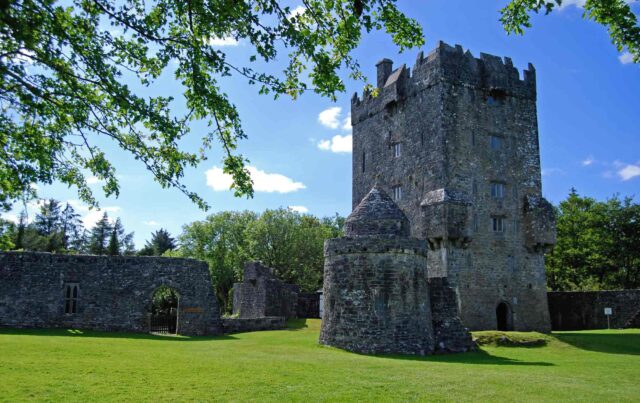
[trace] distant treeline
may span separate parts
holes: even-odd
[[[45,200],[33,222],[27,224],[26,215],[22,214],[17,223],[0,220],[0,250],[26,250],[62,253],[84,253],[110,255],[159,255],[196,258],[208,262],[218,298],[225,310],[231,309],[231,291],[234,283],[242,280],[243,265],[246,261],[259,260],[275,270],[275,274],[283,281],[298,285],[305,291],[315,291],[321,287],[323,271],[323,244],[326,239],[341,236],[345,218],[338,216],[321,218],[284,209],[268,210],[262,213],[225,211],[210,215],[206,219],[185,225],[176,242],[165,229],[155,231],[142,249],[136,251],[132,243],[133,233],[126,233],[120,219],[110,220],[107,213],[90,229],[83,228],[80,217],[68,203],[64,206],[54,200]],[[622,199],[616,195],[604,202],[581,196],[574,189],[557,207],[557,245],[546,257],[547,282],[549,289],[556,291],[640,288],[640,205],[628,197]]]
[[[557,217],[557,243],[553,251],[546,256],[547,283],[549,288],[555,291],[612,289],[629,289],[640,288],[640,204],[635,203],[631,197],[620,198],[617,194],[605,201],[598,201],[592,198],[580,196],[573,188],[566,200],[562,201],[556,209]]]

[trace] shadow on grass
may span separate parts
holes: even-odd
[[[211,336],[191,336],[169,335],[142,333],[114,332],[108,332],[88,330],[70,329],[51,329],[29,328],[8,328],[0,327],[0,335],[15,335],[38,336],[45,336],[49,337],[53,336],[66,337],[97,338],[132,339],[161,341],[182,342],[236,340],[237,338],[231,335]]]
[[[471,364],[480,365],[501,365],[524,366],[554,366],[555,364],[547,362],[535,361],[525,361],[496,356],[492,355],[486,351],[481,349],[471,352],[452,354],[433,355],[427,356],[397,355],[376,355],[376,357],[409,361],[417,361],[449,363]]]
[[[291,319],[287,320],[286,325],[286,330],[292,330],[292,331],[305,329],[308,328],[307,319],[302,318],[300,319]]]
[[[601,332],[563,332],[553,333],[553,336],[558,340],[571,345],[580,349],[597,352],[628,355],[640,355],[640,333],[626,333],[623,331],[615,331],[615,333],[604,330]]]

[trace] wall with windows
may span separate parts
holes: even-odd
[[[175,289],[180,295],[178,310],[178,333],[185,335],[203,335],[220,334],[222,330],[217,303],[206,263],[190,259],[178,259],[174,258],[68,255],[28,252],[0,253],[0,326],[22,327],[75,328],[108,331],[148,332],[152,298],[156,289],[164,285]]]
[[[412,236],[427,240],[430,247],[428,259],[430,277],[446,277],[457,291],[463,322],[472,329],[491,329],[497,327],[497,307],[502,303],[509,305],[514,328],[518,330],[550,330],[543,253],[555,241],[553,216],[542,196],[536,100],[536,75],[532,64],[520,74],[510,59],[483,54],[478,59],[460,46],[452,47],[441,42],[427,57],[420,53],[411,71],[405,64],[393,71],[389,60],[378,68],[379,95],[373,98],[369,92],[352,98],[353,154],[353,207],[357,205],[376,182],[391,195],[410,221]]]

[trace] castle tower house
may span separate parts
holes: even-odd
[[[376,182],[388,193],[409,219],[411,236],[428,241],[428,277],[446,278],[455,291],[462,322],[471,329],[550,330],[543,253],[555,243],[555,226],[552,206],[541,197],[541,179],[536,100],[536,77],[534,68],[530,63],[522,78],[510,59],[483,54],[476,58],[460,46],[452,47],[441,42],[426,58],[420,52],[412,71],[403,64],[395,70],[387,58],[377,64],[378,97],[365,92],[361,98],[356,94],[352,99],[351,111],[353,131],[353,203],[354,209]]]

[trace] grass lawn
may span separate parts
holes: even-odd
[[[475,334],[489,342],[496,339],[498,344],[485,344],[478,352],[421,358],[398,356],[363,356],[317,345],[319,320],[293,322],[289,330],[249,333],[213,338],[190,338],[57,330],[32,330],[0,329],[0,401],[37,400],[57,401],[224,400],[288,400],[307,401],[330,400],[432,400],[555,401],[559,400],[616,401],[640,401],[640,330],[608,330],[555,333],[549,336],[533,335],[547,340],[547,344],[517,348],[489,331]],[[527,338],[531,335],[513,334],[514,339]]]

